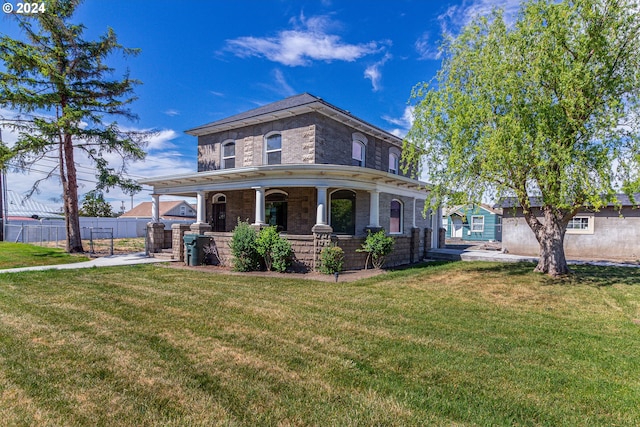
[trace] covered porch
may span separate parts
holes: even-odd
[[[192,233],[210,236],[221,257],[221,262],[227,262],[228,241],[238,220],[248,221],[257,228],[273,225],[292,243],[296,259],[310,269],[316,269],[318,255],[324,246],[335,244],[345,248],[346,268],[361,268],[365,265],[363,255],[355,251],[365,239],[368,230],[384,229],[396,239],[396,249],[392,257],[392,264],[404,264],[421,260],[428,249],[438,247],[438,234],[430,231],[440,229],[440,213],[423,216],[424,203],[429,194],[424,183],[384,172],[360,167],[328,165],[279,165],[234,169],[164,177],[141,181],[154,187],[152,198],[152,220],[149,224],[150,246],[151,251],[159,250],[153,245],[154,237],[166,233],[158,219],[158,207],[162,196],[196,197],[197,201],[197,221],[188,227],[178,225],[172,232],[174,257],[183,258],[182,235]]]

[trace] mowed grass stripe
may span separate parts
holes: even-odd
[[[324,283],[299,280],[218,275],[152,266],[22,274],[0,277],[1,401],[13,409],[3,412],[11,424],[150,425],[258,425],[488,425],[636,425],[639,420],[640,378],[639,325],[640,276],[636,270],[608,269],[609,275],[594,267],[579,267],[575,278],[560,284],[530,273],[531,267],[459,263],[411,269],[353,283]]]

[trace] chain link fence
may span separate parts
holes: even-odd
[[[11,241],[17,243],[24,243],[41,246],[50,247],[59,247],[64,248],[66,243],[66,231],[64,225],[21,224],[5,224],[5,241]],[[97,227],[81,227],[81,237],[84,249],[89,249],[89,254],[95,256],[100,256],[113,255],[114,251],[114,235],[113,228]]]

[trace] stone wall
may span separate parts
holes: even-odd
[[[265,164],[264,157],[264,140],[265,136],[274,132],[280,133],[282,137],[282,164],[307,163],[314,163],[316,158],[316,121],[319,115],[315,113],[310,113],[269,122],[239,128],[232,130],[205,135],[198,138],[198,171],[207,171],[220,169],[221,154],[220,149],[222,143],[231,140],[236,142],[235,161],[236,167],[258,166]]]
[[[210,245],[215,247],[217,254],[209,261],[214,265],[232,266],[232,256],[229,244],[234,233],[226,232],[207,232],[203,234],[210,238]]]
[[[294,255],[293,269],[297,271],[308,271],[313,270],[315,257],[314,238],[312,235],[283,235],[289,242],[291,244]]]

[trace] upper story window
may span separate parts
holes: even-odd
[[[352,137],[352,166],[365,166],[366,150],[367,140],[365,136],[359,133],[354,133]]]
[[[231,141],[223,143],[222,147],[222,151],[221,168],[224,169],[235,168],[235,142]]]
[[[393,151],[389,153],[389,167],[388,172],[394,174],[398,174],[399,172],[399,154]]]
[[[282,156],[282,139],[281,134],[273,134],[266,137],[266,164],[270,165],[274,165],[281,164]]]

